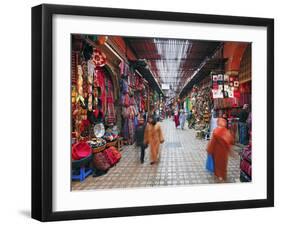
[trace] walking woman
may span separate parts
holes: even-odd
[[[174,116],[175,127],[177,128],[180,124],[179,121],[179,116],[178,111],[175,111]]]
[[[226,127],[226,120],[222,118],[218,118],[217,123],[218,126],[213,131],[211,139],[208,144],[207,148],[208,154],[212,155],[214,162],[214,173],[217,178],[220,182],[226,181],[227,177],[227,171],[228,157],[231,151],[231,147],[234,141],[232,135]]]
[[[153,164],[157,162],[159,157],[159,148],[160,144],[164,142],[164,139],[161,127],[159,122],[157,122],[156,118],[152,116],[150,116],[148,120],[148,123],[145,129],[144,140],[144,144],[148,144],[150,147],[150,164]]]

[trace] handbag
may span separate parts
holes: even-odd
[[[214,162],[213,157],[210,153],[209,155],[208,153],[206,163],[206,168],[208,171],[213,173],[214,171]]]

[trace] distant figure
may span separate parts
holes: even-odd
[[[212,108],[210,123],[210,138],[212,135],[213,131],[217,126],[217,115],[215,110],[213,109]]]
[[[183,130],[185,125],[186,119],[186,115],[184,111],[182,110],[180,110],[180,114],[179,118],[180,124],[181,129]]]
[[[148,120],[148,123],[145,129],[144,140],[144,144],[148,144],[150,147],[150,164],[153,164],[157,162],[159,157],[159,149],[160,143],[164,143],[164,139],[161,127],[159,122],[157,122],[156,118],[152,116],[150,116]]]
[[[177,128],[180,124],[179,121],[179,116],[178,111],[175,111],[174,116],[175,127]]]
[[[226,128],[228,128],[228,117],[226,113],[223,113],[222,118],[226,120]]]
[[[214,162],[214,174],[221,183],[227,179],[227,171],[228,157],[230,153],[231,149],[231,147],[234,141],[233,137],[229,131],[226,127],[226,120],[222,118],[218,118],[217,123],[218,127],[213,130],[213,133],[211,139],[208,144],[207,148],[208,154],[212,155]]]
[[[154,113],[155,113],[155,117],[158,123],[160,120],[160,113],[159,109],[156,109]]]
[[[243,108],[239,114],[239,142],[240,144],[247,145],[248,143],[248,130],[246,120],[247,122],[248,114],[248,105],[246,104],[244,104]]]
[[[143,116],[139,116],[138,121],[138,125],[137,125],[135,134],[136,138],[136,144],[139,148],[140,147],[141,152],[140,159],[140,160],[143,165],[144,161],[145,153],[145,149],[147,145],[144,144],[144,137],[145,127],[146,127],[145,125]]]

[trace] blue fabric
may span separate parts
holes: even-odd
[[[207,156],[206,165],[206,169],[211,172],[213,173],[214,171],[214,161],[212,155],[208,154]]]

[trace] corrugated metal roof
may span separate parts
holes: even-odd
[[[178,39],[156,38],[140,38],[128,37],[124,39],[138,59],[146,59],[151,70],[156,79],[160,84],[163,83],[169,84],[171,88],[169,92],[169,96],[177,95],[182,90],[185,83],[189,77],[193,75],[200,65],[207,57],[212,55],[215,49],[219,46],[220,42]]]

